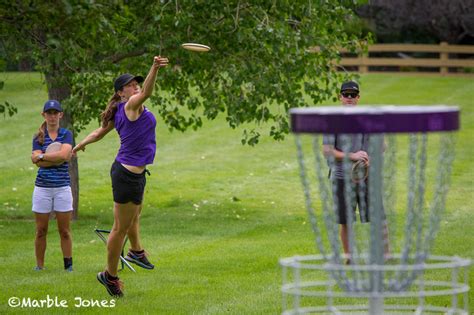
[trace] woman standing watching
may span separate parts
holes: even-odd
[[[117,297],[123,297],[122,284],[117,275],[119,260],[125,237],[129,238],[131,247],[125,259],[147,269],[155,268],[148,260],[139,240],[139,217],[142,207],[143,196],[146,182],[146,165],[153,163],[156,149],[155,134],[156,118],[143,104],[152,95],[159,67],[166,67],[169,59],[156,56],[150,70],[143,84],[143,88],[140,88],[139,83],[143,82],[143,77],[124,74],[118,77],[113,84],[115,91],[101,117],[101,127],[92,132],[77,145],[73,148],[73,153],[84,150],[86,145],[100,140],[109,132],[115,128],[119,134],[121,145],[110,172],[112,182],[114,205],[114,223],[107,244],[107,266],[105,271],[98,273],[97,278],[100,283],[104,285],[110,295]]]
[[[70,179],[68,171],[68,162],[71,156],[72,144],[73,139],[72,134],[69,130],[59,127],[59,122],[63,115],[63,111],[59,102],[55,100],[49,100],[44,105],[42,114],[44,121],[35,135],[33,139],[33,144],[31,161],[39,167],[36,179],[32,200],[32,210],[35,214],[36,228],[35,249],[36,261],[37,265],[34,270],[40,270],[44,269],[44,260],[46,248],[46,239],[48,228],[49,219],[51,211],[55,211],[60,237],[61,247],[64,259],[64,268],[68,271],[72,271],[72,242],[70,228],[70,223],[72,211],[72,196],[70,184]],[[46,153],[46,148],[53,142],[59,143],[60,149],[53,152]]]

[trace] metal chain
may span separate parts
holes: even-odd
[[[323,167],[323,159],[321,156],[321,144],[317,135],[313,137],[313,150],[315,158],[315,166],[316,176],[319,183],[319,190],[321,198],[323,214],[323,219],[325,223],[327,235],[329,240],[333,255],[332,261],[337,264],[341,264],[340,249],[340,244],[338,236],[338,226],[335,224],[336,220],[335,212],[331,211],[330,202],[329,185],[333,187],[331,179],[327,179],[323,174],[322,170],[326,168]],[[330,271],[331,274],[340,287],[350,290],[351,286],[346,273],[343,269],[338,272],[334,271]],[[337,203],[336,198],[331,198]],[[330,163],[330,169],[334,166]],[[333,158],[332,162],[334,162]]]
[[[439,224],[443,213],[445,210],[447,193],[450,185],[450,176],[455,155],[455,135],[451,132],[448,132],[439,134],[440,140],[439,156],[438,163],[435,189],[433,199],[430,210],[430,218],[429,229],[425,238],[424,247],[423,251],[427,257],[428,256],[436,234],[439,228]]]
[[[312,204],[310,188],[310,185],[308,181],[301,140],[299,135],[296,135],[295,139],[297,148],[297,157],[300,168],[300,178],[303,186],[305,199],[306,208],[308,213],[309,219],[313,232],[315,236],[316,245],[320,252],[324,257],[327,261],[328,257],[322,241],[321,234],[318,226],[318,222]]]
[[[386,220],[390,228],[392,243],[388,238],[388,247],[393,248],[396,241],[396,237],[398,229],[396,217],[395,208],[397,197],[396,191],[397,173],[397,160],[396,156],[397,148],[397,143],[395,135],[390,134],[385,137],[387,146],[386,150],[384,152],[384,157],[383,178],[383,204],[387,219]]]
[[[316,175],[319,185],[319,189],[321,200],[323,213],[323,217],[325,224],[327,230],[328,236],[334,256],[335,262],[340,263],[340,257],[338,254],[340,251],[340,244],[338,240],[338,228],[336,224],[334,224],[335,220],[335,213],[331,208],[331,197],[329,189],[330,184],[332,189],[332,184],[330,179],[325,178],[326,176],[322,173],[325,168],[323,165],[323,159],[321,156],[321,149],[318,135],[313,138],[313,150],[315,157],[315,167]]]
[[[433,167],[437,171],[431,203],[427,204],[427,189],[432,180],[428,175],[428,163],[433,160],[428,158],[428,134],[409,134],[408,139],[408,153],[406,214],[404,231],[400,243],[400,268],[384,280],[384,290],[401,291],[407,289],[424,270],[408,271],[402,265],[422,264],[428,259],[436,234],[439,229],[441,217],[445,209],[446,199],[454,155],[454,134],[448,132],[430,136],[429,141],[432,137],[439,136],[439,147],[438,158]],[[300,176],[304,191],[306,209],[315,239],[316,247],[327,262],[341,264],[342,260],[339,236],[339,226],[336,221],[338,210],[337,186],[334,180],[328,179],[325,173],[327,163],[330,169],[334,170],[337,163],[334,156],[322,157],[321,138],[318,134],[312,137],[312,148],[315,171],[311,178],[315,176],[318,182],[315,190],[319,192],[321,211],[317,210],[312,198],[312,188],[304,157],[302,139],[297,134],[296,141],[298,162],[300,169]],[[351,210],[357,196],[360,200],[360,211],[363,218],[364,211],[376,211],[373,204],[365,205],[366,195],[366,182],[362,181],[357,192],[351,179],[352,163],[348,157],[351,145],[351,135],[338,135],[338,147],[346,153],[342,161],[345,202],[349,242],[352,263],[356,265],[369,264],[367,253],[369,241],[374,242],[372,233],[366,236],[368,230],[354,224],[354,212]],[[396,204],[396,173],[398,160],[397,139],[395,134],[386,137],[388,141],[388,148],[381,157],[381,177],[382,205],[386,213],[387,219],[395,218]],[[344,291],[363,291],[371,288],[369,273],[349,270],[330,271],[331,276]],[[393,240],[389,245],[396,244],[396,218],[389,223]],[[375,149],[369,143],[369,151],[373,154]],[[376,217],[369,212],[371,221]],[[326,235],[330,247],[326,246]]]

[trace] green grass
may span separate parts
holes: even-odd
[[[125,269],[120,275],[125,283],[126,297],[116,302],[113,311],[118,313],[183,314],[273,314],[281,312],[281,269],[278,264],[278,258],[317,253],[307,218],[296,159],[296,151],[292,135],[280,143],[267,138],[254,148],[240,145],[241,130],[231,130],[222,118],[204,124],[202,130],[171,134],[159,119],[157,130],[157,156],[148,179],[141,225],[142,242],[156,265],[155,271],[137,270],[136,275]],[[14,309],[6,305],[9,297],[44,299],[47,295],[67,301],[69,308],[34,309],[34,313],[98,313],[105,310],[94,307],[74,307],[76,297],[89,300],[110,300],[104,289],[94,277],[106,264],[105,247],[92,231],[97,227],[109,229],[112,223],[112,200],[109,175],[109,169],[118,148],[118,136],[113,132],[100,143],[91,145],[79,157],[80,181],[80,219],[72,223],[75,272],[68,274],[63,271],[59,239],[55,222],[51,220],[46,255],[46,272],[34,272],[34,223],[31,211],[31,198],[36,172],[30,161],[32,135],[42,122],[41,109],[47,95],[41,77],[35,73],[2,73],[0,79],[5,81],[5,88],[0,93],[0,102],[6,100],[18,107],[18,114],[10,118],[1,118],[0,137],[0,276],[0,313],[30,313],[32,308]],[[473,80],[468,78],[399,76],[373,74],[361,77],[362,104],[442,104],[459,105],[462,110],[461,122],[462,128],[457,137],[457,149],[446,215],[443,219],[433,252],[440,255],[459,255],[463,257],[474,257],[473,235],[474,225],[472,218],[474,165],[472,141],[474,132]],[[94,122],[79,136],[80,140],[98,125]],[[474,296],[471,290],[471,305]]]

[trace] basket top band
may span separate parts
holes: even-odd
[[[437,106],[398,106],[386,105],[384,106],[359,106],[350,108],[341,106],[326,106],[307,108],[296,108],[290,109],[291,129],[293,133],[349,134],[354,133],[399,133],[422,132],[454,131],[459,129],[459,108],[455,106],[435,105]]]

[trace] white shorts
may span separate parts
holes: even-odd
[[[50,213],[51,211],[64,212],[72,211],[73,207],[72,205],[73,201],[71,190],[70,186],[59,187],[55,188],[39,187],[35,186],[32,199],[32,211],[38,213]]]

